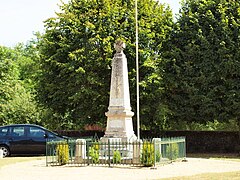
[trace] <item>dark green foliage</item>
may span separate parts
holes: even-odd
[[[10,124],[17,123],[30,123],[39,124],[40,120],[40,110],[35,99],[35,93],[36,93],[34,88],[36,83],[37,69],[35,62],[37,62],[38,57],[34,48],[33,44],[29,44],[25,46],[20,44],[13,49],[5,47],[0,47],[0,125]]]
[[[176,121],[176,125],[183,121],[190,122],[206,123],[209,121],[219,120],[220,121],[237,120],[240,116],[240,55],[239,50],[240,34],[240,5],[239,1],[217,0],[185,0],[180,14],[169,42],[165,44],[165,52],[164,50],[165,61],[163,61],[164,73],[163,81],[165,86],[164,101],[169,109],[169,116],[172,122]]]
[[[111,72],[111,61],[115,52],[113,45],[116,39],[121,38],[126,42],[126,50],[124,51],[128,59],[128,63],[131,98],[131,104],[135,112],[136,87],[135,74],[135,25],[134,0],[103,0],[99,1],[91,0],[87,1],[83,0],[73,0],[68,3],[61,6],[62,12],[57,14],[57,18],[51,18],[46,21],[46,33],[40,39],[39,47],[41,60],[42,73],[38,90],[40,101],[62,120],[57,124],[62,128],[79,128],[87,124],[99,124],[105,126],[106,119],[105,114],[107,110],[109,99],[110,82]],[[139,1],[139,37],[140,67],[141,109],[142,123],[149,127],[157,127],[161,128],[164,115],[164,110],[159,108],[164,107],[159,99],[162,90],[161,85],[161,71],[156,67],[161,59],[160,53],[162,48],[162,44],[168,37],[168,33],[171,29],[172,23],[172,15],[170,10],[157,2],[152,0]]]

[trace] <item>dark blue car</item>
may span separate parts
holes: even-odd
[[[16,124],[14,125],[0,126],[0,148],[3,152],[3,157],[9,156],[12,154],[40,154],[45,154],[46,150],[46,140],[60,141],[63,140],[67,139],[67,137],[64,137],[48,130],[40,126],[28,124]]]

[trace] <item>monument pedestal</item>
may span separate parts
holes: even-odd
[[[109,103],[108,112],[106,112],[107,120],[107,125],[104,137],[103,136],[102,141],[107,142],[107,138],[121,138],[122,142],[132,142],[137,139],[135,135],[133,130],[132,117],[135,114],[131,110],[128,76],[127,59],[123,51],[125,45],[122,41],[118,40],[114,45],[116,52],[112,61],[111,87],[110,88],[110,98]]]
[[[107,120],[107,125],[104,137],[100,139],[102,143],[108,144],[107,148],[101,147],[101,154],[104,155],[108,150],[108,154],[112,155],[114,151],[118,150],[123,158],[128,159],[132,159],[133,155],[133,147],[131,143],[136,141],[138,139],[134,133],[133,128],[132,117],[134,114],[131,110],[130,102],[130,98],[128,76],[127,59],[123,51],[125,44],[121,41],[116,41],[115,46],[116,52],[112,61],[111,87],[110,88],[110,98],[109,103],[108,112],[106,112]]]
[[[121,138],[122,140],[122,142],[132,142],[136,140],[136,137],[133,130],[132,117],[135,114],[131,111],[126,111],[126,110],[121,112],[120,110],[111,110],[107,112],[106,115],[108,117],[107,126],[103,139],[114,138]]]

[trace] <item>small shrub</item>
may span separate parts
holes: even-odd
[[[119,151],[117,150],[113,152],[113,163],[117,163],[115,164],[120,163],[121,163],[121,155]]]
[[[69,147],[67,143],[68,142],[61,142],[57,144],[56,151],[58,163],[61,165],[63,165],[67,163],[69,159]]]
[[[157,150],[156,153],[156,162],[160,162],[161,158],[161,154],[159,150]]]
[[[154,144],[149,142],[144,142],[143,145],[142,153],[141,158],[141,163],[145,166],[153,166],[154,164]]]
[[[93,148],[98,151],[99,151],[99,144],[100,143],[96,142],[93,144]]]
[[[95,148],[100,146],[92,146],[94,147],[90,147],[89,150],[89,155],[91,158],[93,163],[99,163],[99,148]]]
[[[177,143],[173,143],[169,145],[166,149],[167,158],[171,160],[176,160],[178,158],[179,154],[179,147]]]

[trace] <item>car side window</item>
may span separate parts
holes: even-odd
[[[8,132],[8,128],[6,127],[2,127],[4,128],[0,128],[0,137],[2,137],[6,136]]]
[[[24,127],[12,127],[12,131],[11,135],[14,136],[19,137],[24,136],[25,132],[24,134]]]
[[[45,133],[45,131],[39,128],[34,127],[30,127],[29,132],[29,136],[32,137],[44,137]]]

